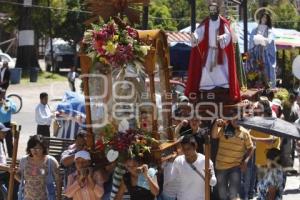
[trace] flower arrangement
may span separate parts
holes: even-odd
[[[92,30],[88,30],[84,33],[83,42],[82,40],[84,52],[92,58],[106,65],[114,67],[122,67],[128,63],[143,62],[148,50],[151,48],[139,40],[139,36],[137,30],[127,25],[118,25],[114,20],[110,20],[107,24],[92,24]]]
[[[101,138],[97,140],[95,145],[97,151],[104,152],[107,157],[107,159],[111,162],[117,159],[123,160],[129,157],[137,157],[135,156],[143,157],[145,153],[150,153],[152,146],[160,144],[159,142],[150,136],[150,134],[143,131],[139,129],[130,129],[124,132],[120,132],[115,129],[113,125],[109,124],[103,128],[103,130],[101,134]]]

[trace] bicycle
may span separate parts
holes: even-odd
[[[16,111],[12,113],[14,114],[18,114],[16,113],[20,112],[21,109],[23,105],[22,98],[22,97],[16,94],[10,94],[5,98],[9,98],[16,106]]]

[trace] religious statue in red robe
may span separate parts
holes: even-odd
[[[217,3],[211,3],[209,7],[210,16],[205,19],[195,31],[192,35],[192,46],[193,46],[190,57],[187,84],[185,92],[185,95],[189,97],[197,95],[201,91],[209,91],[215,88],[224,88],[229,89],[230,100],[236,102],[240,100],[240,91],[239,84],[236,73],[236,69],[234,49],[229,23],[226,19],[219,15],[219,9]]]

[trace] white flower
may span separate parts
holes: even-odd
[[[148,46],[144,45],[140,47],[141,50],[144,55],[147,55],[148,50],[150,50],[150,46]]]
[[[109,150],[106,156],[108,161],[111,162],[115,161],[118,157],[119,156],[119,152],[111,149],[112,150]]]

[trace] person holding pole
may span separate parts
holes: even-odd
[[[237,124],[238,113],[234,110],[232,110],[228,117],[227,115],[228,120],[221,119],[217,119],[213,125],[212,132],[212,139],[219,139],[219,145],[217,154],[216,159],[216,171],[218,183],[217,187],[219,195],[220,200],[235,199],[240,197],[241,176],[241,172],[245,172],[247,168],[247,164],[254,152],[253,143],[250,134],[248,130],[242,127]]]
[[[171,178],[167,181],[173,181],[177,176],[180,181],[178,185],[177,192],[177,200],[205,200],[205,157],[203,154],[197,153],[197,143],[195,139],[192,135],[185,135],[182,140],[181,143],[183,155],[178,156],[175,160],[172,167],[171,172]],[[210,159],[210,168],[209,166],[210,174],[210,186],[214,186],[218,183],[215,175],[212,161]]]

